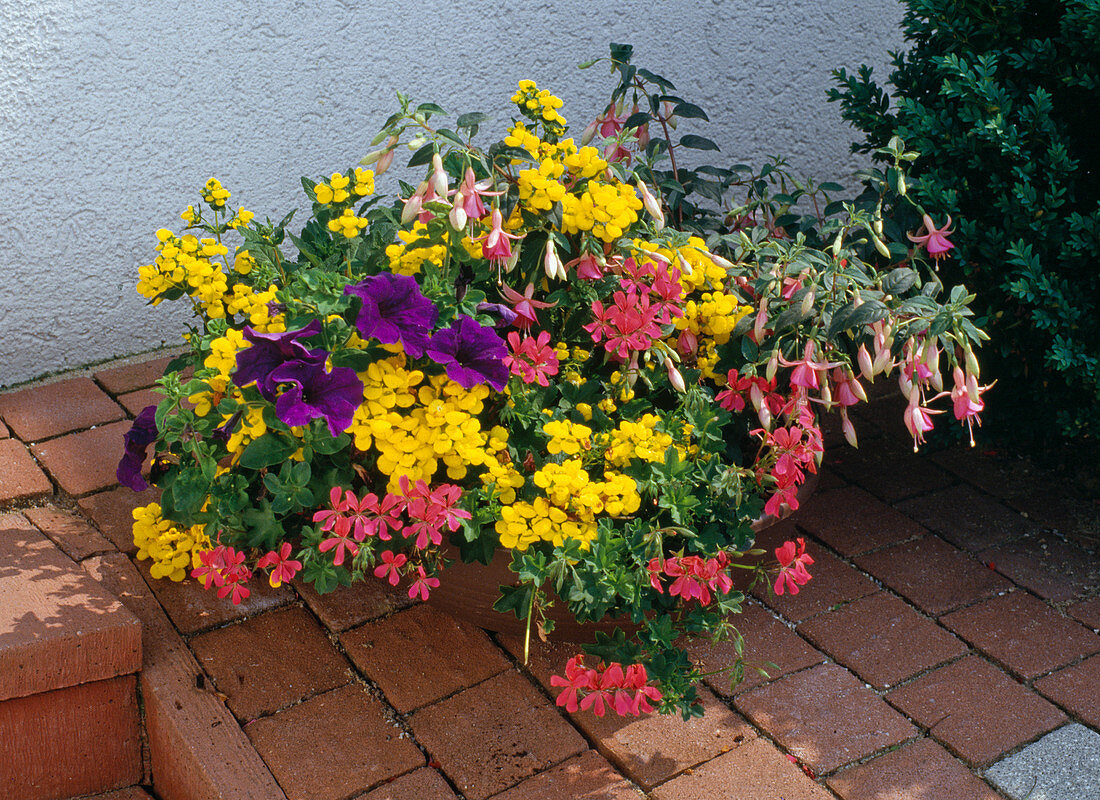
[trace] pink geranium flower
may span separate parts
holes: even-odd
[[[788,541],[774,551],[780,565],[780,570],[774,585],[776,595],[784,595],[785,588],[789,589],[791,594],[795,595],[799,593],[799,587],[806,584],[812,578],[806,567],[814,563],[814,559],[805,552],[805,542],[803,538],[799,537],[796,542]]]
[[[521,339],[519,334],[515,332],[508,333],[508,342],[512,353],[503,359],[506,367],[526,384],[537,383],[541,386],[548,386],[548,377],[559,373],[559,363],[554,350],[549,346],[550,334],[543,330],[536,339],[527,335]]]
[[[382,563],[374,569],[373,574],[379,578],[386,578],[392,586],[397,586],[400,580],[400,571],[407,561],[407,556],[403,554],[395,554],[390,550],[386,550],[381,553],[380,558]]]
[[[302,562],[291,559],[292,547],[289,542],[283,542],[278,551],[270,551],[260,558],[257,563],[257,568],[272,568],[269,578],[270,585],[274,588],[278,588],[284,582],[290,581],[303,567]]]
[[[420,599],[424,601],[428,600],[431,590],[441,585],[439,579],[427,575],[422,565],[417,565],[417,576],[413,581],[408,592],[408,596],[412,599]]]

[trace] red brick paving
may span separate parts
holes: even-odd
[[[368,621],[382,617],[409,606],[415,601],[410,600],[406,590],[389,586],[387,582],[371,577],[351,586],[340,586],[333,591],[323,595],[318,594],[311,585],[295,580],[293,585],[299,595],[327,628],[334,632],[340,632]]]
[[[765,583],[758,584],[753,593],[775,611],[792,622],[801,622],[838,605],[878,592],[880,588],[859,571],[827,551],[810,543],[806,549],[815,560],[809,570],[813,577],[812,584],[796,595],[787,592],[783,595],[776,595],[772,587]]]
[[[0,440],[0,505],[34,500],[51,494],[53,486],[22,443],[13,439]]]
[[[1064,603],[1072,600],[1100,584],[1100,559],[1092,556],[1080,547],[1049,533],[1041,532],[985,550],[978,557],[984,562],[993,564],[996,570],[1018,584],[1053,603]]]
[[[787,676],[768,685],[737,696],[735,700],[737,708],[799,759],[817,771],[827,772],[904,741],[918,733],[915,728],[849,672],[838,665],[826,664]]]
[[[593,800],[641,800],[642,794],[618,773],[601,757],[593,751],[587,751],[525,781],[511,789],[494,796],[492,800]]]
[[[0,439],[4,439],[9,438],[10,434],[7,428],[1,420],[0,423]]]
[[[987,765],[1005,753],[1062,724],[1066,718],[1064,714],[1044,699],[979,657],[969,656],[961,660],[926,674],[886,695],[887,700],[929,731],[931,735],[965,760],[977,766]]]
[[[1030,679],[1100,650],[1100,637],[1075,621],[1065,617],[1026,592],[1017,591],[985,601],[969,608],[944,616],[941,622],[1010,670],[1025,679]]]
[[[1034,682],[1033,686],[1046,697],[1066,709],[1072,714],[1094,728],[1100,728],[1100,655],[1095,655],[1077,664],[1062,669]]]
[[[1037,531],[1038,527],[1035,523],[997,500],[966,485],[956,485],[939,490],[899,503],[896,508],[927,528],[939,534],[949,542],[968,551],[977,552],[1019,536]]]
[[[352,684],[318,696],[271,716],[246,724],[244,730],[290,800],[342,800],[423,765],[424,756],[400,726],[387,718],[384,707],[361,686]]]
[[[966,653],[968,649],[964,643],[892,595],[880,593],[863,598],[801,624],[798,631],[840,663],[848,667],[867,682],[880,689],[887,688],[931,667]]]
[[[471,800],[484,800],[547,768],[587,749],[584,739],[557,712],[524,677],[514,671],[509,671],[413,714],[409,721],[413,734],[458,789]]]
[[[121,419],[125,416],[123,409],[106,394],[89,378],[75,378],[45,385],[37,385],[15,392],[0,395],[0,415],[18,438],[28,442],[34,442],[62,434]]]
[[[832,800],[830,793],[807,776],[771,743],[762,738],[757,738],[658,787],[652,793],[653,800],[777,800]]]
[[[858,487],[846,487],[814,495],[799,512],[796,522],[799,527],[845,556],[852,556],[928,533],[922,527],[907,517]]]
[[[370,623],[341,635],[340,640],[352,662],[381,689],[388,702],[400,712],[405,713],[437,701],[463,688],[471,686],[508,669],[510,663],[482,630],[460,622],[422,603],[377,623]]]
[[[573,721],[600,752],[629,778],[644,789],[648,790],[682,772],[742,745],[755,737],[756,733],[744,718],[721,703],[704,688],[700,693],[705,715],[685,722],[680,715],[647,715],[637,718],[622,718],[611,713],[601,718],[587,712],[578,712],[572,715]]]
[[[126,487],[119,487],[108,491],[96,493],[79,499],[78,506],[92,521],[95,525],[114,545],[119,551],[129,554],[136,553],[137,549],[133,540],[132,528],[134,520],[131,512],[138,507],[143,507],[159,500],[159,493],[155,488],[138,493]]]
[[[371,791],[358,796],[353,800],[457,800],[458,797],[439,773],[429,768],[421,768],[394,779]]]
[[[921,739],[875,758],[870,761],[842,772],[828,779],[828,785],[845,800],[1001,800],[1001,796],[931,739]]]
[[[130,421],[121,421],[40,443],[33,448],[36,457],[63,490],[72,495],[81,495],[109,487],[117,483],[116,475],[117,465],[123,454],[123,436],[131,427]]]
[[[250,595],[237,606],[225,598],[219,598],[215,589],[206,590],[198,580],[187,580],[176,582],[152,578],[149,571],[151,560],[136,561],[137,567],[179,632],[185,635],[189,635],[286,605],[295,599],[294,592],[286,585],[274,588],[261,576],[250,582]]]
[[[966,553],[931,535],[914,542],[896,545],[855,559],[857,565],[912,602],[928,614],[937,615],[1011,588],[1011,583]]]
[[[1094,598],[1076,603],[1067,607],[1066,611],[1071,616],[1084,624],[1095,632],[1100,630],[1100,597],[1094,597]]]
[[[218,690],[226,695],[229,707],[240,720],[248,721],[348,683],[352,677],[347,663],[331,646],[323,631],[304,609],[293,607],[268,612],[196,637],[191,642],[191,646],[204,669],[213,679]]]
[[[849,482],[857,484],[886,502],[892,503],[949,485],[954,482],[954,477],[930,461],[911,452],[911,448],[903,447],[887,448],[871,446],[858,450],[847,448],[830,459],[830,466]]]
[[[166,356],[158,358],[121,366],[108,368],[94,373],[95,380],[112,394],[117,395],[151,386],[162,376],[169,363],[176,356]]]
[[[27,509],[23,512],[30,521],[60,547],[63,552],[75,561],[80,561],[89,556],[114,551],[114,545],[104,537],[82,516],[50,506]]]
[[[151,405],[156,406],[160,401],[164,399],[164,395],[152,389],[142,389],[122,395],[117,398],[118,402],[124,406],[129,413],[135,417],[143,411],[146,407]]]

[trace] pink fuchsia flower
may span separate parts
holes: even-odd
[[[549,345],[550,334],[543,330],[537,337],[526,336],[522,338],[517,332],[510,332],[507,339],[512,353],[505,358],[504,363],[513,375],[517,376],[526,384],[536,383],[544,387],[548,386],[548,377],[559,373],[559,363],[554,350]]]
[[[971,447],[975,445],[972,427],[974,422],[981,426],[980,414],[984,409],[984,402],[981,398],[981,394],[993,386],[978,386],[976,375],[964,373],[961,368],[956,366],[953,371],[954,385],[950,393],[953,405],[954,416],[961,422],[965,422],[968,427]]]
[[[407,562],[407,556],[403,554],[394,554],[390,549],[382,552],[380,557],[382,563],[374,569],[373,574],[379,578],[386,578],[392,586],[397,586],[400,580],[400,570]]]
[[[465,171],[463,180],[453,192],[457,195],[461,194],[461,200],[456,196],[454,204],[460,206],[468,218],[477,219],[484,217],[489,210],[480,198],[488,196],[498,196],[504,193],[503,191],[489,191],[493,184],[491,179],[477,181],[473,169],[468,166]]]
[[[289,542],[283,542],[278,551],[270,551],[260,558],[257,563],[257,568],[272,568],[269,577],[269,583],[274,588],[279,588],[283,582],[289,582],[303,568],[302,562],[291,559],[292,547]]]
[[[490,230],[484,237],[479,237],[473,241],[484,241],[483,248],[483,256],[496,266],[503,267],[513,256],[510,240],[523,238],[523,235],[510,234],[503,229],[503,219],[499,209],[494,208],[492,212]]]
[[[777,360],[779,364],[789,367],[794,367],[790,376],[790,384],[792,388],[812,389],[816,390],[820,389],[819,373],[825,373],[827,370],[841,365],[837,363],[830,363],[826,361],[817,360],[815,353],[816,343],[812,340],[806,342],[802,359],[789,362],[780,355]]]
[[[408,592],[408,596],[412,599],[418,598],[424,601],[429,600],[430,590],[440,586],[440,580],[427,575],[422,565],[417,565],[417,576],[413,581]]]
[[[867,396],[862,386],[851,371],[837,366],[832,373],[832,377],[835,388],[834,397],[835,401],[843,408],[855,405],[862,401],[867,402]]]
[[[806,584],[812,577],[806,567],[814,563],[814,559],[805,552],[805,540],[799,536],[797,543],[789,540],[774,551],[781,567],[773,588],[776,594],[781,596],[787,588],[793,596],[799,593],[799,587]]]
[[[919,446],[925,442],[924,434],[933,429],[934,425],[931,415],[943,412],[925,407],[920,404],[920,389],[914,386],[910,394],[910,401],[903,415],[904,424],[914,440],[914,452],[918,452]]]
[[[581,256],[566,263],[565,268],[575,267],[576,271],[577,277],[586,280],[600,280],[603,276],[603,270],[604,266],[596,256],[585,251]]]
[[[533,295],[535,288],[533,284],[529,284],[522,295],[506,285],[501,285],[501,292],[506,300],[511,304],[516,316],[513,324],[521,330],[526,330],[538,322],[537,315],[537,310],[551,308],[557,304],[534,300]]]
[[[922,219],[923,225],[916,235],[906,233],[907,237],[913,242],[924,246],[930,257],[937,261],[944,257],[955,245],[946,237],[955,232],[950,228],[952,220],[948,215],[944,227],[936,229],[929,214],[923,214]]]

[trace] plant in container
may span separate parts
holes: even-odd
[[[837,409],[854,441],[848,409],[865,397],[861,381],[896,368],[911,402],[905,419],[918,442],[931,423],[929,401],[949,396],[964,421],[981,409],[971,347],[981,334],[968,323],[964,290],[937,301],[938,283],[921,276],[921,248],[883,239],[883,217],[907,202],[901,176],[908,153],[896,142],[890,176],[878,175],[878,205],[833,207],[805,230],[774,211],[767,175],[744,183],[735,171],[663,168],[681,149],[713,147],[699,135],[670,139],[674,124],[706,113],[675,95],[669,81],[631,65],[629,47],[615,45],[609,62],[619,78],[609,105],[578,142],[568,136],[560,98],[521,80],[505,137],[485,147],[474,143],[487,116],[466,113],[449,122],[442,108],[402,96],[361,167],[302,182],[309,207],[305,221],[291,232],[292,215],[261,223],[212,178],[183,216],[185,231],[159,230],[156,262],[141,268],[138,290],[153,303],[184,298],[198,319],[186,337],[191,349],[159,381],[164,400],[137,416],[118,477],[136,490],[147,486],[140,467],[152,446],[151,481],[161,489],[160,502],[135,511],[134,539],[156,578],[193,578],[235,603],[248,595],[251,576],[266,570],[273,585],[298,577],[322,592],[361,579],[382,579],[423,600],[445,591],[451,562],[489,563],[501,552],[511,572],[491,585],[497,611],[521,620],[526,634],[554,635],[555,619],[603,624],[581,654],[562,666],[560,705],[595,711],[701,713],[695,686],[701,675],[680,645],[681,636],[728,637],[744,597],[735,586],[734,569],[762,578],[752,523],[797,508],[800,488],[822,459],[819,412]],[[768,578],[778,593],[799,591],[813,561],[800,540],[779,547]],[[374,188],[402,145],[425,177],[385,200]],[[692,199],[745,186],[754,194],[727,215]],[[943,390],[941,359],[956,369],[956,388]]]

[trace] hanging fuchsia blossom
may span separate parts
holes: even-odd
[[[483,242],[483,256],[496,266],[504,267],[513,255],[510,240],[523,238],[523,236],[508,233],[503,228],[503,220],[500,210],[494,208],[491,217],[491,227],[489,233],[474,240]]]
[[[552,308],[557,304],[534,300],[533,295],[535,288],[533,284],[528,284],[522,295],[507,285],[501,286],[501,292],[506,300],[511,304],[515,314],[514,325],[521,330],[526,330],[538,322],[536,310]]]
[[[466,167],[463,180],[457,188],[451,192],[461,195],[460,205],[469,219],[481,219],[489,210],[482,201],[481,197],[502,195],[504,191],[489,191],[493,184],[491,179],[477,181],[472,167]],[[460,203],[457,196],[456,203]]]
[[[907,237],[913,242],[924,246],[933,260],[938,261],[954,248],[954,244],[946,238],[955,231],[950,228],[952,220],[948,214],[946,222],[942,228],[937,229],[929,215],[925,214],[921,216],[923,224],[917,235],[906,233]]]

